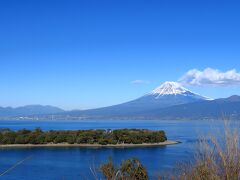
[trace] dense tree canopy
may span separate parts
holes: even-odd
[[[164,131],[154,131],[143,129],[130,129],[108,130],[69,130],[53,131],[53,130],[45,132],[38,128],[32,131],[24,129],[17,131],[13,131],[9,129],[0,129],[0,144],[45,144],[52,143],[56,144],[60,143],[77,144],[99,144],[103,145],[114,144],[114,145],[119,144],[132,144],[153,143],[157,143],[166,141],[167,139]]]

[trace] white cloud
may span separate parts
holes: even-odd
[[[240,85],[240,73],[238,72],[234,69],[224,72],[218,71],[220,70],[209,68],[204,69],[206,70],[201,71],[197,69],[193,69],[189,71],[180,78],[179,81],[180,83],[185,85],[202,86],[227,86]]]
[[[130,84],[149,84],[149,81],[143,80],[135,80],[130,82],[132,83]]]

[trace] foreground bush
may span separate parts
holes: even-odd
[[[8,129],[0,129],[0,144],[43,144],[52,143],[56,144],[60,143],[77,144],[99,144],[103,145],[114,144],[112,145],[119,144],[132,144],[153,143],[157,143],[166,141],[167,139],[164,131],[154,131],[142,129],[128,129],[112,130],[114,131],[108,130],[84,130],[66,131],[60,130],[62,131],[48,131],[44,132],[38,128],[32,131],[24,129],[17,131],[12,131]]]
[[[131,159],[130,159],[123,161],[119,167],[114,166],[114,165],[111,159],[105,164],[103,164],[100,168],[100,170],[104,176],[107,180],[146,180],[148,179],[148,175],[146,170],[143,165],[142,165],[138,159],[133,158]]]

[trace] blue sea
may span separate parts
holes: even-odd
[[[11,180],[30,180],[37,179],[42,180],[46,179],[55,180],[66,179],[64,180],[95,179],[93,171],[97,173],[95,174],[100,178],[101,176],[98,171],[99,165],[107,161],[109,157],[112,157],[113,161],[117,164],[126,159],[133,157],[140,159],[147,169],[151,179],[156,179],[159,174],[171,172],[179,162],[190,161],[193,159],[196,146],[196,143],[201,136],[205,136],[219,130],[222,126],[222,122],[216,121],[185,121],[181,120],[177,121],[146,120],[138,121],[134,120],[130,121],[104,121],[100,120],[82,121],[55,121],[51,120],[41,121],[28,121],[22,120],[10,121],[4,120],[6,121],[0,121],[0,128],[9,128],[15,130],[26,128],[27,129],[32,129],[39,127],[44,130],[66,130],[89,129],[108,129],[131,128],[140,128],[156,130],[164,130],[167,134],[168,140],[173,140],[180,141],[180,144],[157,147],[120,148],[86,148],[72,147],[68,148],[64,147],[52,148],[54,147],[34,148],[4,148],[0,149],[0,174],[1,174],[19,162],[25,159],[27,159],[2,176],[0,175],[0,179]]]

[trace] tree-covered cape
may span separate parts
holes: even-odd
[[[130,129],[108,130],[57,130],[43,131],[38,128],[34,130],[28,130],[24,129],[17,131],[13,131],[9,129],[0,129],[0,144],[57,144],[61,143],[74,144],[94,144],[107,145],[128,144],[133,144],[154,143],[158,143],[163,142],[167,140],[167,138],[164,131],[155,131],[144,129]]]

